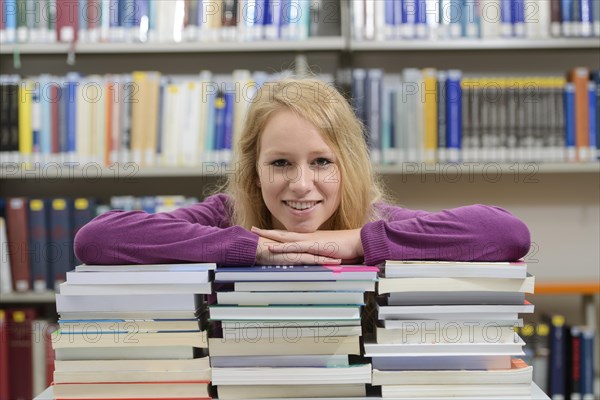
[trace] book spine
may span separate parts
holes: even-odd
[[[9,329],[7,311],[3,310],[0,310],[0,381],[3,383],[0,386],[0,399],[10,399],[10,390],[11,383],[10,379],[9,358]]]
[[[35,310],[30,308],[22,309],[12,309],[9,314],[8,339],[8,352],[10,369],[9,373],[10,391],[9,399],[13,400],[28,400],[33,398],[33,371],[32,330],[32,322],[35,317]]]
[[[588,86],[589,72],[587,68],[575,68],[571,74],[571,79],[575,87],[575,139],[577,151],[577,161],[586,161],[590,160],[589,149],[589,103]]]
[[[565,318],[560,315],[555,315],[551,317],[550,336],[550,351],[549,374],[549,394],[552,400],[560,400],[565,399],[566,393],[566,359],[565,361],[566,345],[565,341],[566,333]]]
[[[568,379],[570,388],[570,400],[581,400],[581,371],[582,359],[581,348],[582,350],[581,341],[581,329],[578,327],[571,327],[571,356],[570,360],[571,364],[571,372],[570,379]]]
[[[32,285],[34,291],[43,292],[52,287],[47,284],[48,280],[48,246],[47,211],[46,202],[42,199],[37,199],[33,198],[29,200],[29,243],[31,254],[30,260],[31,268]]]
[[[460,161],[462,124],[462,92],[460,82],[462,78],[462,72],[458,70],[449,70],[446,85],[446,112],[447,138],[446,140],[448,152],[448,161],[452,162],[456,162]]]
[[[571,83],[567,83],[565,86],[564,98],[565,116],[565,139],[566,161],[575,161],[577,157],[576,145],[575,122],[575,86]]]
[[[371,161],[375,164],[381,164],[381,124],[381,90],[383,75],[383,71],[379,69],[371,69],[367,71],[365,95],[366,121],[368,143],[371,154]]]
[[[598,106],[596,96],[597,86],[595,82],[590,81],[588,84],[588,96],[589,108],[588,113],[589,121],[588,125],[589,129],[589,151],[590,155],[589,160],[592,161],[596,161],[599,155],[598,150],[597,133],[598,127],[597,112]]]
[[[437,111],[438,130],[437,128],[438,136],[437,143],[438,151],[437,158],[439,162],[446,162],[447,158],[447,148],[446,139],[447,135],[446,114],[446,87],[447,73],[444,71],[439,71],[437,75]]]
[[[572,9],[574,0],[561,0],[561,31],[563,36],[568,37],[573,36],[573,14]]]
[[[592,328],[584,328],[581,337],[581,390],[581,395],[583,400],[592,400],[595,398],[594,391],[594,350],[595,330]]]

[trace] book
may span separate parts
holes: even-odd
[[[512,355],[500,354],[468,355],[437,355],[423,354],[416,357],[406,355],[393,357],[382,355],[372,356],[372,364],[374,370],[389,370],[393,371],[404,370],[410,371],[449,370],[481,370],[504,369],[511,368]]]
[[[506,398],[509,396],[530,396],[531,392],[531,384],[500,384],[470,385],[457,385],[447,384],[445,385],[386,385],[382,386],[382,398],[392,398],[396,399],[403,398],[411,399],[415,398],[432,397],[497,397]]]
[[[409,344],[432,343],[502,343],[514,342],[516,338],[514,328],[509,326],[501,327],[492,322],[485,324],[473,322],[465,324],[459,324],[455,322],[443,323],[437,322],[435,326],[420,325],[412,323],[406,324],[401,329],[393,329],[377,327],[376,332],[376,340],[378,344]]]
[[[395,371],[373,370],[372,385],[452,385],[495,384],[531,384],[533,368],[518,358],[511,359],[511,368],[507,369],[463,370],[442,370],[420,371],[407,371],[403,370]]]
[[[240,367],[218,368],[212,368],[212,382],[216,385],[279,385],[285,382],[299,385],[342,384],[371,383],[371,364],[359,364],[346,367],[325,367],[313,368],[307,367],[267,368],[244,368]]]
[[[54,396],[61,399],[107,399],[111,398],[116,399],[166,399],[170,398],[211,399],[208,389],[209,381],[201,381],[195,380],[184,382],[152,382],[122,383],[106,382],[102,383],[86,384],[71,383],[67,384],[56,384],[53,386]]]
[[[190,370],[186,371],[174,370],[124,370],[102,371],[55,371],[53,380],[54,384],[63,384],[83,383],[94,384],[107,382],[118,383],[162,382],[183,382],[197,380],[211,381],[211,369],[207,368],[203,370]]]
[[[120,347],[157,347],[166,346],[170,347],[185,346],[200,348],[207,348],[207,331],[157,332],[92,332],[76,333],[66,332],[60,330],[54,333],[52,337],[53,349],[87,347],[107,347],[111,348]]]
[[[349,281],[334,281],[320,282],[316,281],[308,282],[301,281],[291,282],[279,281],[275,284],[271,282],[234,282],[234,290],[242,292],[270,292],[274,291],[287,292],[331,291],[356,291],[360,292],[375,291],[375,286],[376,282],[373,280],[366,281],[362,280],[353,280]]]
[[[63,332],[73,333],[84,333],[89,334],[104,333],[113,334],[119,332],[130,332],[134,333],[141,332],[163,332],[186,331],[198,331],[200,327],[200,323],[197,319],[179,320],[138,320],[132,319],[82,320],[67,320],[60,318],[59,323],[60,327]]]
[[[210,356],[210,363],[213,368],[238,367],[322,367],[345,367],[349,366],[348,355],[292,355],[290,356],[282,355],[280,356]]]
[[[92,284],[97,285],[136,284],[201,284],[209,282],[208,271],[145,271],[142,273],[134,271],[114,272],[116,271],[96,272],[81,272],[69,271],[67,274],[67,280],[70,285]]]
[[[249,341],[229,340],[222,338],[209,338],[209,347],[211,356],[257,356],[280,355],[313,355],[360,354],[359,337],[353,336],[346,337],[335,337],[321,338],[315,341],[315,338],[295,338],[293,341],[288,338],[260,339],[251,342]]]
[[[474,278],[404,278],[400,279],[392,278],[381,278],[378,282],[378,294],[384,294],[394,292],[438,291],[442,292],[475,291],[516,292],[533,293],[534,289],[535,279],[532,275],[524,279],[510,279],[500,278],[496,279]]]
[[[386,278],[411,278],[424,277],[439,278],[443,277],[454,278],[492,278],[523,279],[527,277],[527,264],[524,262],[462,262],[440,261],[385,261],[384,273]]]
[[[233,291],[229,292],[216,292],[218,304],[247,306],[258,305],[320,305],[331,304],[364,305],[364,294],[360,292],[292,292],[288,293],[284,292],[248,292]]]
[[[387,304],[391,306],[394,305],[471,305],[486,305],[514,305],[523,304],[525,300],[525,293],[519,292],[501,292],[485,291],[479,292],[475,291],[463,292],[431,292],[426,291],[422,292],[398,292],[390,293],[387,298]]]
[[[362,397],[366,396],[366,391],[365,384],[354,384],[336,385],[331,385],[220,385],[218,388],[219,399],[242,399],[259,398],[263,399],[270,398],[299,398]]]
[[[217,320],[231,319],[240,320],[257,320],[274,319],[283,320],[320,319],[325,320],[348,319],[355,319],[360,318],[360,306],[354,306],[332,305],[308,306],[304,307],[291,305],[287,306],[245,306],[239,307],[216,304],[210,306],[210,320]]]
[[[82,264],[75,267],[75,272],[202,272],[216,269],[216,263],[175,263],[173,264],[134,264],[122,265],[90,265]]]
[[[421,343],[394,343],[390,344],[368,343],[364,343],[365,352],[365,356],[370,357],[376,356],[391,357],[400,355],[409,356],[422,356],[426,354],[433,355],[485,355],[490,354],[518,356],[524,354],[522,348],[525,344],[521,338],[516,335],[516,340],[508,342],[492,342],[494,341],[472,343],[466,342],[459,342],[455,343],[447,342]]]
[[[215,282],[254,281],[327,281],[352,280],[375,280],[379,271],[378,267],[360,266],[304,266],[264,266],[242,267],[229,267],[217,268],[215,275]]]
[[[55,359],[60,361],[109,360],[162,360],[185,359],[194,359],[198,354],[198,349],[190,346],[168,346],[157,346],[127,347],[123,346],[107,347],[63,347],[55,348]]]
[[[90,295],[104,296],[121,295],[149,295],[194,293],[195,294],[208,294],[212,293],[212,282],[200,284],[127,284],[107,285],[103,284],[97,285],[93,284],[77,285],[70,284],[69,282],[64,282],[59,285],[59,293],[63,295],[73,296]]]
[[[56,305],[58,313],[69,312],[115,312],[122,311],[126,312],[141,311],[184,311],[188,310],[193,311],[199,308],[201,301],[200,297],[194,294],[186,293],[180,293],[176,294],[148,294],[114,295],[110,296],[102,295],[83,295],[77,296],[58,294],[56,296]]]
[[[512,316],[504,319],[518,319],[518,313],[534,313],[534,305],[526,300],[522,305],[447,305],[399,306],[384,306],[378,305],[379,319],[436,319],[436,314],[442,317],[439,319],[455,318],[461,320],[472,318],[476,315],[487,316],[485,319],[502,318],[501,315]]]

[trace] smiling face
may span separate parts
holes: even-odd
[[[259,184],[263,199],[272,216],[272,228],[304,233],[311,232],[321,229],[329,229],[326,223],[335,212],[340,204],[340,177],[335,154],[323,139],[317,128],[311,123],[289,110],[280,110],[273,114],[265,126],[260,139],[260,151],[258,155],[258,164]]]

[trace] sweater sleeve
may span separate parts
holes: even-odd
[[[122,211],[114,210],[100,215],[79,230],[75,238],[74,248],[77,258],[86,264],[140,264],[182,262],[211,262],[229,265],[254,265],[259,236],[239,226],[230,226],[226,195],[218,194],[207,198],[204,202],[170,212],[151,214],[141,211]]]
[[[509,261],[518,259],[526,255],[530,246],[530,234],[528,228],[521,220],[502,208],[483,205],[474,205],[445,210],[438,212],[430,212],[405,209],[388,205],[381,205],[382,214],[386,215],[385,219],[368,223],[361,229],[361,240],[363,245],[365,263],[373,265],[389,260],[436,260],[459,261]]]

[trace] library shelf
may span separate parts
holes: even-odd
[[[54,303],[56,293],[52,291],[48,291],[44,292],[18,292],[6,293],[0,294],[0,304],[11,304],[34,303],[38,304],[45,303]]]
[[[596,49],[600,48],[600,38],[575,38],[529,39],[500,39],[483,40],[479,39],[435,40],[420,39],[416,40],[411,39],[403,40],[369,41],[364,41],[350,40],[349,47],[349,51],[421,51],[444,50],[448,51],[463,50],[485,51],[490,50],[496,51],[501,50],[525,50],[548,49]]]
[[[315,37],[305,40],[281,40],[239,41],[189,42],[147,43],[136,42],[126,43],[76,43],[74,49],[77,54],[120,54],[143,53],[194,53],[229,52],[233,53],[242,52],[287,52],[310,51],[340,51],[346,48],[346,40],[341,35],[325,37]],[[21,54],[65,54],[69,52],[71,45],[67,43],[58,43],[54,44],[33,44],[3,45],[0,49],[0,54],[11,54],[17,52]]]

